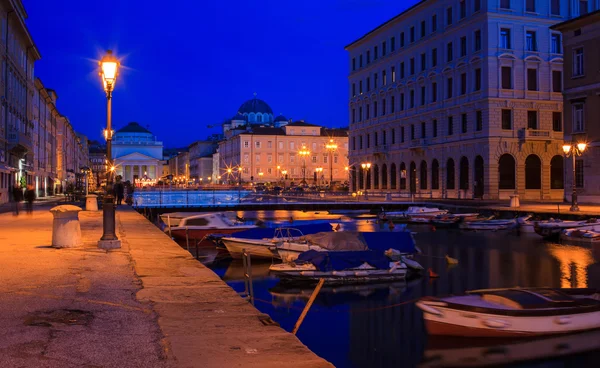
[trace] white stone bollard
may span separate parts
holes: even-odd
[[[82,246],[80,222],[79,223],[78,212],[82,210],[80,207],[69,205],[62,205],[52,208],[50,211],[53,215],[52,246],[58,248],[67,248]]]
[[[98,211],[98,208],[97,195],[86,195],[86,211]]]
[[[519,195],[511,195],[510,198],[510,207],[513,208],[519,208],[520,206]]]

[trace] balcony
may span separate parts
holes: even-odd
[[[553,139],[560,139],[563,138],[557,135],[562,135],[562,132],[554,132],[550,130],[528,129],[523,128],[519,133],[519,137],[521,140],[536,141],[549,141]]]
[[[10,150],[16,153],[25,153],[32,150],[32,140],[30,135],[24,132],[14,130],[9,130],[7,137],[9,144],[9,150]]]

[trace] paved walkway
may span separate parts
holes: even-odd
[[[46,208],[39,207],[30,215],[0,214],[0,344],[0,367],[328,367],[332,366],[311,352],[295,337],[278,327],[265,325],[258,319],[262,314],[242,299],[211,271],[196,261],[185,251],[140,215],[128,208],[118,211],[118,234],[123,242],[123,249],[106,252],[95,247],[102,231],[101,212],[80,212],[84,246],[76,249],[55,249],[50,247],[52,217]]]

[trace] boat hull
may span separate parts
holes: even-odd
[[[214,246],[214,243],[205,239],[208,235],[213,234],[233,234],[240,231],[247,230],[255,227],[241,227],[219,228],[195,228],[192,226],[187,227],[187,237],[186,234],[186,228],[182,227],[178,228],[171,228],[171,236],[175,239],[179,241],[186,241],[186,239],[192,240],[203,240],[198,245],[207,246]]]
[[[270,259],[279,257],[276,251],[271,249],[275,247],[275,244],[271,243],[267,243],[267,241],[253,241],[249,240],[247,241],[239,239],[224,238],[222,241],[233,259],[242,259],[244,250],[253,258]]]

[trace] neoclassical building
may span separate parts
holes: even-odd
[[[420,2],[348,45],[349,67],[350,164],[353,188],[406,192],[433,198],[505,198],[516,193],[526,200],[562,199],[564,182],[562,81],[563,58],[560,32],[548,29],[551,25],[578,15],[584,6],[590,11],[597,8],[597,1],[551,0],[427,0]],[[360,165],[367,162],[371,163],[371,170],[362,170]]]
[[[112,145],[112,154],[116,170],[116,175],[121,175],[124,181],[129,181],[134,184],[134,179],[143,179],[156,180],[161,177],[163,164],[163,143],[157,140],[155,136],[148,130],[136,122],[132,122],[120,129],[114,135]]]

